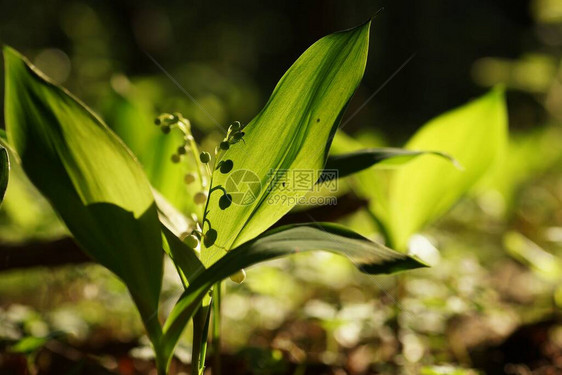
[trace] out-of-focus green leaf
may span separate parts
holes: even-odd
[[[6,71],[5,116],[9,143],[17,152],[25,172],[33,183],[49,201],[61,217],[79,244],[89,255],[114,272],[125,282],[140,311],[149,332],[154,337],[159,336],[160,326],[157,320],[158,302],[162,277],[162,246],[160,228],[156,207],[149,184],[140,166],[130,152],[113,132],[81,103],[62,88],[52,83],[15,51],[5,46],[4,53]]]
[[[411,235],[444,213],[464,194],[496,163],[503,158],[507,142],[507,119],[503,89],[497,88],[476,100],[433,119],[419,130],[404,147],[410,150],[432,150],[442,152],[452,156],[463,166],[461,171],[444,158],[418,158],[391,173],[387,194],[383,196],[373,196],[371,200],[371,208],[384,227],[394,248],[404,250]]]
[[[42,348],[49,340],[57,338],[64,336],[64,333],[60,331],[55,331],[46,336],[42,337],[28,336],[21,339],[14,344],[10,347],[10,351],[16,353],[30,354]]]
[[[254,238],[273,224],[292,208],[293,204],[268,202],[268,198],[277,194],[284,194],[296,203],[296,199],[307,193],[294,188],[292,180],[282,187],[271,176],[275,171],[306,170],[316,173],[323,168],[332,138],[346,106],[363,76],[367,58],[370,22],[353,29],[332,34],[321,39],[304,52],[280,80],[265,107],[244,129],[245,134],[244,141],[232,146],[224,155],[222,160],[231,160],[234,168],[230,174],[214,173],[212,186],[221,186],[228,190],[228,178],[245,170],[250,171],[242,177],[252,179],[260,184],[254,192],[254,198],[241,204],[233,204],[224,210],[218,207],[221,196],[218,192],[211,195],[208,218],[213,229],[217,230],[218,236],[214,246],[202,250],[202,260],[207,265],[211,264],[228,250]],[[242,180],[234,181],[234,185],[242,189],[249,189],[249,184]]]
[[[318,250],[331,252],[348,257],[361,271],[371,274],[384,274],[422,267],[426,266],[416,259],[390,249],[378,243],[373,242],[341,226],[329,223],[311,223],[285,226],[268,231],[260,236],[232,250],[193,280],[172,311],[164,327],[164,339],[165,345],[170,345],[163,350],[171,353],[185,326],[198,307],[201,300],[214,284],[249,266],[275,258],[301,252]]]
[[[198,179],[189,185],[183,183],[185,174],[189,172],[195,173],[196,165],[189,154],[179,163],[171,163],[171,157],[183,143],[182,135],[178,132],[163,134],[159,127],[154,125],[154,119],[157,114],[154,109],[152,103],[139,92],[133,84],[129,83],[127,91],[120,93],[113,92],[107,97],[104,107],[105,118],[117,134],[133,152],[137,156],[153,187],[159,191],[169,202],[183,212],[202,214],[202,206],[194,204],[193,195],[197,192],[202,190]]]
[[[31,353],[41,348],[48,342],[49,338],[47,337],[24,337],[11,347],[10,351],[17,353],[27,353],[25,354]]]
[[[9,176],[10,167],[10,163],[7,149],[0,145],[0,204],[1,206],[4,196],[5,192],[7,188]]]
[[[445,153],[436,151],[416,151],[397,148],[376,148],[361,150],[346,154],[330,155],[325,166],[325,170],[338,170],[337,178],[345,177],[373,166],[377,168],[392,168],[403,165],[411,161],[420,156],[427,155],[438,156],[444,158],[455,165],[460,169],[462,169],[455,159]],[[321,181],[329,180],[330,175],[324,175],[321,179]]]
[[[5,147],[10,160],[9,179],[9,184],[5,193],[4,200],[0,208],[0,238],[6,242],[18,242],[22,240],[41,239],[51,239],[67,233],[66,229],[46,200],[28,179],[17,160],[17,155],[13,149],[8,143],[6,134],[4,130],[0,130],[0,144]]]
[[[495,192],[487,196],[495,200],[496,214],[503,215],[512,213],[515,208],[514,201],[518,189],[524,182],[541,173],[560,164],[562,160],[562,149],[559,145],[562,134],[562,130],[557,124],[535,128],[528,132],[510,135],[508,151],[503,163],[496,166],[494,170],[487,174],[483,180],[478,183],[478,193]],[[502,195],[493,194],[498,192]]]
[[[503,239],[504,247],[510,255],[520,262],[530,267],[536,273],[543,278],[550,281],[559,282],[562,278],[562,261],[558,258],[543,249],[538,245],[523,235],[517,232],[511,231],[504,234]]]

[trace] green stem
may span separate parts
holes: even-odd
[[[190,130],[191,126],[187,124],[186,125],[181,119],[178,123],[178,125],[181,129],[189,143],[189,148],[194,159],[197,168],[196,168],[199,180],[202,188],[206,187],[205,186],[205,181],[201,170],[202,168],[201,163],[199,158],[200,156],[199,150],[194,138]]]
[[[205,362],[207,346],[207,338],[209,326],[209,321],[211,309],[208,298],[199,309],[193,318],[192,368],[192,374],[203,375],[205,368]]]
[[[215,286],[213,290],[212,308],[213,312],[213,334],[212,338],[213,352],[213,375],[221,375],[221,309],[221,282],[218,282]]]
[[[157,372],[158,375],[167,375],[167,368],[168,366],[167,361],[157,354],[155,360],[155,364]]]

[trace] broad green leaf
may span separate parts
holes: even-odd
[[[374,201],[383,200],[382,204],[372,206],[375,214],[383,224],[394,248],[404,250],[410,236],[444,213],[464,194],[496,163],[503,157],[507,142],[507,119],[503,89],[497,88],[482,97],[432,120],[421,128],[404,147],[410,150],[433,150],[449,154],[461,164],[464,169],[460,170],[442,158],[419,158],[392,172],[387,197],[373,197]]]
[[[162,277],[162,244],[157,211],[149,184],[140,166],[130,152],[113,132],[81,103],[65,90],[52,83],[15,51],[5,46],[4,51],[6,75],[5,116],[9,143],[17,151],[24,170],[32,182],[50,202],[82,248],[92,257],[118,275],[127,285],[151,335],[158,336],[160,328],[156,318]]]
[[[172,311],[164,327],[164,342],[166,346],[164,351],[171,353],[185,326],[199,306],[202,299],[214,284],[249,266],[275,258],[300,252],[318,250],[331,252],[348,257],[361,271],[372,274],[392,273],[426,266],[418,260],[371,241],[343,227],[329,223],[311,223],[285,226],[268,231],[260,236],[232,250],[193,280]]]
[[[338,170],[337,178],[341,178],[356,173],[374,166],[377,168],[391,168],[403,165],[423,155],[431,155],[444,158],[455,165],[460,169],[462,169],[455,159],[445,153],[436,151],[416,151],[397,148],[375,148],[361,150],[346,154],[330,155],[325,166],[325,170]],[[325,181],[330,179],[330,175],[326,174],[320,180]]]
[[[9,176],[10,166],[7,149],[0,145],[0,205],[1,205],[7,188]]]
[[[211,264],[227,251],[257,236],[281,218],[294,204],[268,202],[268,198],[281,193],[295,200],[307,193],[295,189],[292,182],[282,187],[273,181],[271,172],[287,170],[307,170],[317,174],[324,166],[332,138],[346,106],[363,76],[367,57],[370,22],[356,28],[327,36],[321,39],[304,52],[279,81],[268,102],[262,110],[244,129],[245,134],[244,141],[234,145],[224,154],[222,160],[232,160],[233,170],[228,175],[216,170],[213,177],[213,186],[221,186],[231,193],[238,189],[252,192],[254,196],[240,204],[234,203],[224,210],[219,207],[220,191],[214,192],[210,198],[208,219],[218,235],[214,246],[202,250],[202,260],[207,265]],[[229,184],[228,177],[233,175]]]

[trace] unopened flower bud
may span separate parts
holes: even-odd
[[[211,157],[209,153],[207,152],[201,152],[200,156],[200,160],[201,162],[206,164],[207,162],[208,164],[211,159]]]
[[[243,283],[246,277],[246,273],[245,273],[244,269],[242,269],[230,276],[230,279],[234,282],[239,284]]]
[[[246,133],[241,131],[233,134],[232,137],[231,143],[237,143],[242,139],[245,134]]]
[[[186,184],[190,184],[194,182],[195,180],[196,179],[194,174],[192,173],[187,173],[184,177],[184,181]]]
[[[185,145],[183,146],[178,147],[177,152],[178,154],[183,155],[187,153],[187,148]]]
[[[219,147],[223,150],[225,150],[225,151],[229,149],[230,145],[231,144],[227,141],[222,141],[224,142],[221,142]]]
[[[173,154],[171,158],[171,161],[174,163],[179,163],[181,159],[181,156],[177,154]]]
[[[165,134],[166,134],[170,133],[171,129],[172,128],[168,125],[164,125],[161,127],[161,131]]]
[[[207,193],[205,192],[199,192],[194,195],[194,201],[196,204],[200,204],[200,205],[205,203],[207,199]]]
[[[239,121],[235,121],[234,123],[230,125],[229,129],[233,132],[240,130],[241,126],[240,122]]]
[[[199,245],[199,240],[193,233],[185,238],[184,243],[191,248],[194,249]]]

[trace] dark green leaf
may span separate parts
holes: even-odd
[[[8,155],[8,151],[2,146],[0,144],[0,206],[3,200],[5,192],[7,188],[9,176],[10,164]]]
[[[348,257],[361,271],[371,274],[392,273],[426,266],[418,260],[371,241],[343,227],[328,223],[312,223],[308,224],[291,225],[273,229],[229,252],[209,268],[196,277],[173,309],[164,327],[165,332],[164,337],[165,352],[171,352],[185,326],[199,306],[201,301],[212,286],[216,283],[249,266],[275,258],[295,253],[316,250],[328,251]]]
[[[162,277],[162,242],[156,206],[147,180],[140,166],[130,152],[113,132],[97,117],[80,102],[64,89],[52,83],[13,49],[5,46],[4,51],[6,75],[5,112],[8,141],[18,154],[24,170],[33,183],[49,201],[61,217],[79,244],[89,255],[114,272],[125,282],[139,309],[149,332],[154,338],[159,336],[160,326],[157,320],[158,303]]]

